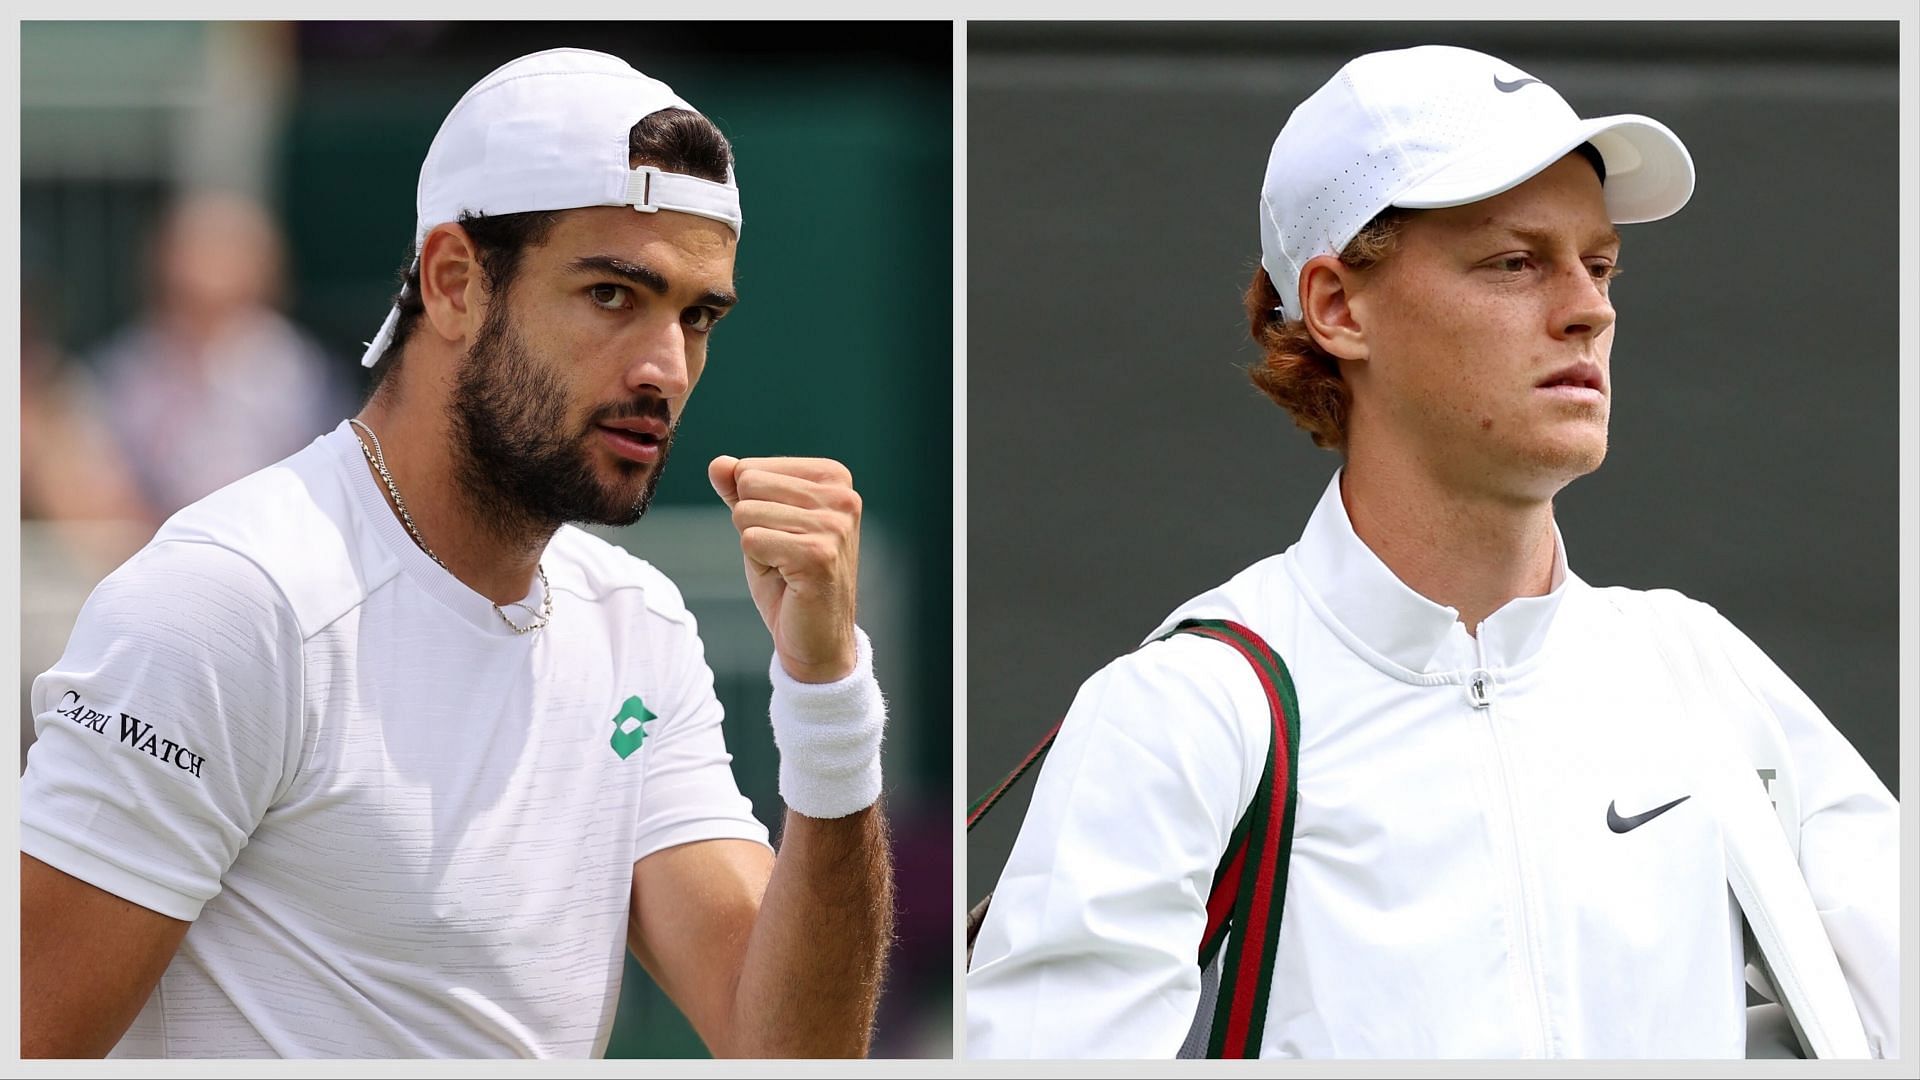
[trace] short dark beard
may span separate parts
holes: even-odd
[[[624,499],[598,482],[588,456],[598,423],[646,416],[673,423],[667,403],[661,397],[646,395],[595,410],[580,431],[567,431],[567,400],[560,379],[531,355],[509,321],[505,296],[498,294],[458,373],[448,408],[458,480],[473,501],[481,527],[511,542],[540,545],[564,522],[585,522],[615,526],[631,525],[643,515],[656,488],[673,440],[671,427],[662,441],[661,454],[636,499]],[[646,466],[623,460],[617,462],[622,473],[629,476]]]

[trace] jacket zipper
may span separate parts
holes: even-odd
[[[1475,645],[1479,666],[1470,676],[1467,695],[1474,708],[1483,714],[1495,752],[1495,766],[1500,794],[1504,801],[1511,847],[1511,885],[1517,922],[1516,954],[1525,986],[1533,997],[1536,1025],[1535,1054],[1540,1057],[1547,1057],[1549,1036],[1545,998],[1532,948],[1531,904],[1526,885],[1519,821],[1510,780],[1511,769],[1494,708],[1493,679],[1487,667],[1483,643],[1476,634]]]

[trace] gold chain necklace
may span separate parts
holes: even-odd
[[[384,461],[384,454],[377,437],[369,427],[356,418],[350,418],[349,423],[365,433],[372,442],[370,449],[366,440],[356,439],[369,463],[373,466],[383,481],[406,529],[423,552],[445,571],[452,572],[427,544],[410,514]],[[525,634],[543,628],[550,618],[552,610],[552,593],[542,565],[536,562],[536,571],[542,587],[542,607],[534,621],[524,626],[515,624],[498,603],[491,605],[505,624],[517,634]]]

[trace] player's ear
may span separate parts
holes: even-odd
[[[1359,284],[1360,272],[1342,263],[1336,256],[1324,254],[1311,258],[1301,270],[1300,289],[1303,319],[1316,344],[1330,355],[1342,360],[1359,360],[1367,357],[1367,345],[1363,328],[1351,302],[1354,290]]]
[[[484,315],[485,296],[476,248],[470,236],[458,224],[446,223],[432,229],[423,242],[420,257],[421,296],[427,322],[438,336],[449,342],[465,341],[478,327]]]

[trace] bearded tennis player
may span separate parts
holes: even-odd
[[[36,733],[22,789],[22,1052],[24,1056],[272,1057],[586,1057],[604,1054],[631,951],[719,1056],[863,1055],[868,1043],[891,921],[891,879],[879,793],[884,704],[855,614],[860,502],[845,467],[827,459],[718,457],[707,469],[737,528],[749,590],[773,638],[771,709],[785,813],[777,855],[735,784],[703,641],[677,589],[660,571],[566,523],[632,524],[647,507],[717,326],[736,302],[732,270],[743,223],[730,146],[715,126],[663,84],[599,52],[561,48],[520,58],[487,75],[451,108],[420,169],[413,253],[394,309],[365,353],[376,383],[366,408],[303,450],[183,510],[88,598],[64,655],[31,691]]]

